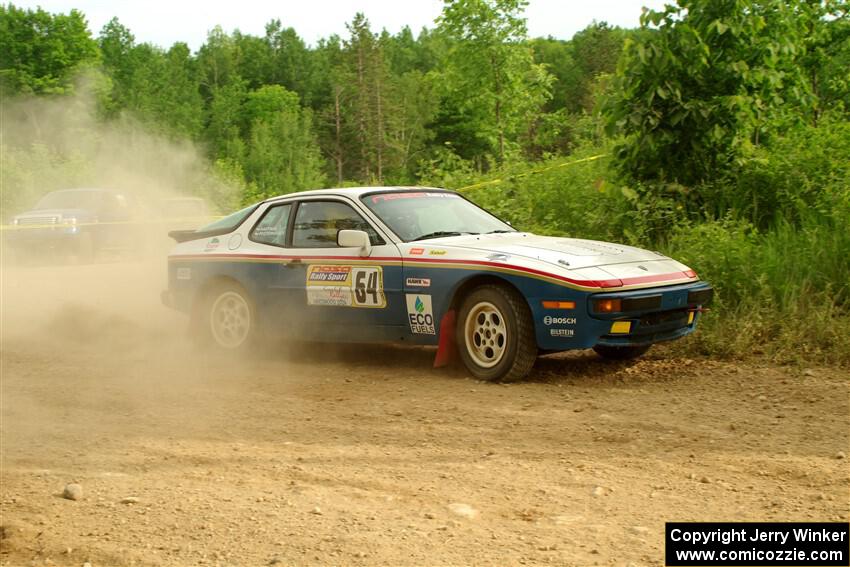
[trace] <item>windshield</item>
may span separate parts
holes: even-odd
[[[101,191],[76,190],[72,191],[59,191],[49,193],[40,199],[33,210],[56,209],[74,209],[97,210],[101,207],[105,199],[105,193]]]
[[[455,236],[463,234],[481,234],[499,232],[514,232],[512,227],[455,193],[435,191],[402,191],[370,194],[361,197],[362,202],[402,239],[407,242],[447,236]]]

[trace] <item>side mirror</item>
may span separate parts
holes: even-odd
[[[371,253],[371,245],[369,235],[365,231],[357,230],[339,230],[337,236],[337,243],[339,247],[350,248],[359,248],[361,257],[368,257]]]

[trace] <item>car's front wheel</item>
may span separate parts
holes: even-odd
[[[256,319],[254,305],[249,295],[242,286],[235,283],[225,283],[217,286],[207,293],[202,308],[200,315],[201,320],[197,322],[197,331],[202,343],[206,343],[224,350],[233,351],[239,350],[249,347],[253,342],[256,332]]]
[[[529,374],[537,356],[537,349],[531,312],[523,297],[510,287],[499,285],[485,285],[477,288],[464,298],[457,321],[456,335],[458,351],[465,366],[475,377],[483,380],[509,382],[523,379]]]

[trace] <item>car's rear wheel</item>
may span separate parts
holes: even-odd
[[[592,349],[603,358],[615,360],[627,360],[636,358],[644,354],[649,350],[651,345],[627,346],[595,345]]]
[[[477,288],[464,298],[457,321],[456,337],[461,360],[472,375],[483,380],[509,382],[523,379],[529,374],[537,356],[537,349],[530,310],[524,299],[512,288],[499,285],[485,285]]]
[[[243,287],[235,283],[228,282],[217,285],[207,293],[200,314],[201,320],[197,322],[197,332],[202,343],[211,345],[220,349],[230,351],[238,351],[249,347],[254,341],[256,333],[256,319],[254,305],[250,296]]]

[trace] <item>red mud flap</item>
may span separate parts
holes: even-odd
[[[438,343],[438,348],[433,365],[434,368],[439,368],[448,365],[454,358],[456,354],[455,340],[455,329],[456,313],[453,309],[444,314],[440,323],[440,333]]]

